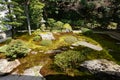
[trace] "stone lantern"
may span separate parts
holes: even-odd
[[[43,18],[42,16],[41,22],[40,20],[41,25],[40,29],[43,31],[45,31],[46,28],[45,23],[46,22]]]

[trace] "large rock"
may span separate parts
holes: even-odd
[[[4,32],[0,32],[0,39],[5,39],[6,37],[6,33]]]
[[[19,59],[18,61],[17,59],[14,61],[7,61],[7,59],[0,59],[0,75],[2,75],[6,73],[9,73],[18,66],[20,65]]]
[[[40,68],[41,70],[42,66],[35,66],[33,67],[32,67],[28,69],[26,69],[22,75],[37,76],[43,77],[40,73]]]
[[[95,50],[99,51],[103,50],[102,47],[101,47],[97,45],[92,44],[84,41],[79,41],[77,42],[72,44],[72,46],[76,47],[82,45],[80,46],[84,46],[92,49]]]
[[[46,32],[48,33],[44,33],[38,34],[41,36],[42,40],[55,40],[55,39],[52,33],[50,32]]]
[[[112,61],[109,61],[105,59],[99,59],[97,60],[92,60],[86,61],[81,64],[81,68],[82,67],[88,70],[92,73],[95,74],[101,73],[104,74],[102,73],[109,75],[120,77],[120,65],[119,65]]]

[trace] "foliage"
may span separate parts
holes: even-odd
[[[33,33],[33,35],[37,36],[38,35],[42,32],[41,31],[40,29],[36,29]]]
[[[47,22],[49,26],[50,28],[51,26],[51,30],[55,27],[55,23],[56,21],[52,18],[48,18]]]
[[[58,30],[62,30],[64,23],[60,21],[58,21],[54,24],[57,29]]]
[[[5,53],[8,46],[9,45],[3,45],[5,46],[1,46],[0,49],[0,53]]]
[[[33,41],[40,41],[41,39],[41,37],[39,36],[35,36],[34,38],[33,36]]]
[[[110,23],[107,28],[108,29],[117,29],[117,23],[114,22],[110,22]]]
[[[6,53],[5,53],[7,57],[14,59],[14,58],[18,58],[26,56],[29,50],[26,45],[25,45],[23,41],[19,40],[14,40],[10,43],[9,44],[6,50]]]
[[[1,21],[2,21],[2,24],[9,26],[13,27],[12,28],[12,36],[13,38],[15,33],[14,28],[19,27],[22,25],[23,25],[24,21],[26,17],[25,17],[23,9],[21,9],[21,5],[19,5],[16,1],[12,0],[11,1],[8,0],[2,1],[1,5],[2,4],[3,4],[5,8],[4,12],[5,11],[7,10],[6,14],[5,15]]]
[[[85,21],[83,20],[79,20],[74,22],[76,24],[74,25],[81,26],[83,27],[85,25]]]
[[[87,35],[91,35],[93,33],[91,29],[85,28],[81,28],[83,34]]]
[[[63,29],[69,29],[67,30],[72,31],[72,28],[70,24],[66,23],[63,25]]]
[[[84,56],[78,51],[75,51],[70,50],[66,51],[60,54],[58,54],[55,56],[55,60],[54,63],[58,66],[65,71],[67,71],[67,69],[75,69],[79,67],[81,62],[84,60]]]
[[[93,28],[91,29],[96,28],[102,26],[97,22],[95,21],[91,22],[93,23],[88,23],[85,25],[89,28]]]
[[[42,40],[40,43],[41,46],[48,46],[52,44],[52,41],[50,40]]]
[[[78,41],[76,37],[74,36],[66,36],[64,39],[65,42],[69,44],[70,44],[74,43]]]
[[[45,5],[41,2],[38,0],[31,0],[30,3],[30,9],[31,13],[30,11],[31,17],[31,19],[34,24],[35,25],[38,27],[39,27],[40,21],[42,18],[43,14],[41,13],[43,13],[43,9]],[[36,24],[37,24],[38,25],[36,25]]]
[[[7,44],[9,44],[12,40],[12,38],[6,38],[8,39],[4,42]]]

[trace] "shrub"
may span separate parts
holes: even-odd
[[[40,44],[42,46],[48,46],[52,44],[52,41],[50,40],[42,40]]]
[[[66,36],[64,40],[66,43],[71,44],[78,41],[76,37],[72,36]]]
[[[34,38],[33,36],[33,41],[40,41],[41,39],[41,37],[39,36],[35,36]]]
[[[1,46],[0,49],[0,53],[5,53],[8,46],[9,45],[3,45],[5,46]]]
[[[10,43],[9,44],[6,50],[6,56],[13,59],[21,57],[26,56],[29,51],[29,50],[26,45],[25,45],[23,41],[19,40],[14,40]]]
[[[86,35],[91,35],[93,33],[91,29],[85,28],[81,28],[82,33]]]
[[[7,44],[9,44],[12,40],[12,38],[8,38],[5,42]]]
[[[107,28],[108,29],[117,29],[117,23],[114,22],[110,22],[110,23]]]
[[[47,22],[49,26],[49,28],[50,26],[52,31],[55,26],[55,22],[57,22],[52,18],[48,18]]]
[[[67,71],[69,69],[75,69],[79,67],[81,62],[84,60],[84,56],[82,55],[83,54],[78,51],[68,50],[70,51],[66,51],[60,54],[57,54],[55,57],[54,63],[58,66],[65,71]]]
[[[61,32],[64,24],[64,23],[60,21],[57,21],[55,24],[55,26],[57,30],[61,30]]]
[[[33,34],[33,35],[37,35],[36,36],[40,34],[42,32],[40,31],[42,30],[38,29],[34,31]]]
[[[68,29],[66,30],[72,31],[72,28],[70,24],[67,23],[63,25],[63,29]]]

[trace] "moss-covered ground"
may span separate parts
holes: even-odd
[[[114,61],[120,64],[120,45],[118,45],[115,43],[119,41],[117,41],[109,37],[110,36],[96,34],[88,35],[79,34],[69,33],[54,33],[55,38],[56,39],[51,42],[53,42],[52,45],[46,46],[41,46],[40,43],[41,41],[36,42],[32,40],[35,35],[28,36],[30,35],[26,34],[23,34],[16,36],[16,39],[20,39],[24,41],[26,41],[25,42],[30,49],[31,47],[31,52],[25,57],[19,59],[21,63],[21,65],[17,67],[17,68],[13,71],[18,70],[19,73],[21,73],[26,69],[32,67],[36,65],[43,65],[43,67],[41,71],[41,75],[42,73],[46,78],[48,80],[98,80],[96,79],[95,79],[94,75],[92,75],[86,72],[79,71],[79,70],[80,69],[71,71],[70,75],[67,74],[63,72],[60,68],[56,67],[53,63],[54,62],[54,58],[55,54],[44,54],[45,52],[49,50],[53,50],[62,48],[67,47],[69,49],[70,44],[66,43],[64,40],[65,37],[68,36],[74,36],[80,41],[84,41],[97,45],[104,47],[102,51],[95,51],[88,48],[86,48],[82,46],[77,47],[73,50],[82,51],[86,51],[86,54],[84,54],[86,58],[86,60],[97,59],[106,59]],[[0,59],[5,57],[4,53],[0,53]],[[0,46],[2,46],[7,43],[3,42],[5,43],[1,43]],[[32,54],[32,51],[37,52],[37,54]],[[74,73],[74,77],[73,77],[72,73],[73,75]],[[59,79],[57,78],[60,77]],[[72,76],[70,76],[71,74]],[[113,51],[110,51],[111,50]]]

